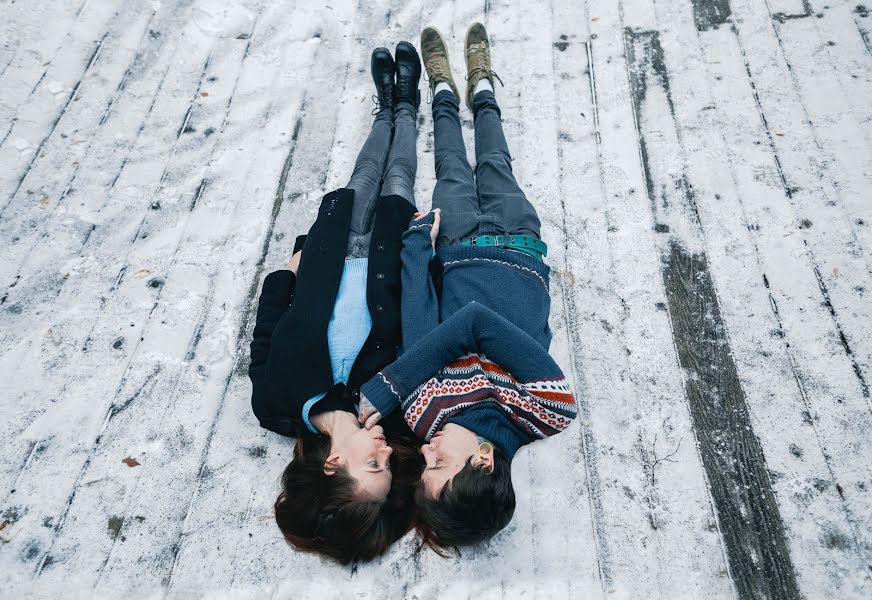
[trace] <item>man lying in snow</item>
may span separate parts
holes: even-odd
[[[450,73],[444,41],[436,30],[428,27],[422,34],[421,48],[432,91],[437,183],[432,197],[435,211],[414,220],[402,238],[402,299],[403,349],[399,358],[361,387],[360,422],[369,427],[399,407],[416,436],[428,442],[422,449],[426,464],[416,496],[419,534],[434,549],[477,543],[494,535],[510,521],[515,505],[510,462],[520,447],[565,429],[576,415],[576,406],[563,372],[549,354],[549,267],[542,261],[548,247],[540,240],[540,219],[515,180],[494,94],[487,33],[481,24],[473,24],[466,36],[468,79],[466,101],[475,118],[476,178],[467,160],[461,132],[456,87]]]

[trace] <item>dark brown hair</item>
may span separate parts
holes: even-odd
[[[287,542],[300,550],[320,554],[344,565],[355,561],[368,561],[380,555],[392,544],[412,528],[414,516],[412,497],[415,483],[421,472],[422,462],[416,443],[409,439],[399,438],[389,442],[394,451],[389,460],[393,476],[390,489],[385,499],[378,501],[362,500],[357,497],[355,480],[342,468],[330,477],[324,473],[324,465],[330,453],[331,441],[328,435],[297,439],[293,459],[284,470],[282,477],[282,490],[274,505],[276,521]]]
[[[422,485],[418,485],[415,494],[415,502],[418,514],[416,527],[422,543],[445,557],[445,550],[476,544],[489,539],[509,523],[514,513],[516,502],[511,477],[511,464],[498,449],[494,448],[494,467],[492,473],[482,466],[473,465],[471,456],[463,468],[445,485],[436,499],[428,497]]]

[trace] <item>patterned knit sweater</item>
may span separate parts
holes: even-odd
[[[403,237],[403,288],[402,293],[403,349],[399,358],[364,385],[360,391],[384,416],[400,407],[407,423],[418,437],[427,441],[448,422],[457,423],[492,441],[510,460],[520,446],[564,430],[576,415],[576,405],[563,372],[547,352],[551,334],[547,327],[547,309],[542,315],[542,294],[547,298],[547,266],[526,254],[498,248],[463,248],[484,251],[481,256],[467,255],[451,269],[452,256],[439,255],[445,265],[441,307],[428,271],[432,215],[423,220],[415,222]],[[460,300],[466,297],[466,305],[446,312],[445,298]],[[500,313],[500,307],[513,316],[512,322]]]

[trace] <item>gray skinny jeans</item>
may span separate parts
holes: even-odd
[[[436,94],[432,103],[434,125],[435,161],[437,181],[433,195],[433,207],[441,209],[441,222],[437,245],[454,244],[479,235],[506,234],[528,235],[539,238],[541,224],[535,208],[527,199],[514,177],[511,166],[511,158],[501,124],[501,113],[492,91],[481,91],[474,96],[475,149],[476,162],[475,177],[468,161],[461,131],[458,100],[451,91],[443,90]]]
[[[400,101],[393,112],[382,110],[376,117],[370,133],[359,154],[351,177],[346,187],[355,190],[347,251],[348,258],[368,257],[376,203],[380,196],[399,195],[414,205],[414,185],[417,165],[416,146],[416,126],[417,112],[413,104]]]

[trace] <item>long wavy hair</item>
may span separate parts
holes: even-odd
[[[390,458],[392,481],[389,492],[383,500],[377,501],[359,498],[356,491],[356,481],[342,468],[330,477],[324,473],[324,465],[330,454],[331,440],[329,434],[297,439],[293,459],[284,470],[281,481],[282,490],[274,504],[276,521],[286,541],[297,549],[322,555],[344,565],[354,562],[371,560],[380,555],[394,542],[414,527],[415,509],[413,500],[414,488],[424,466],[419,451],[420,443],[412,438],[399,437],[388,441],[394,451]]]

